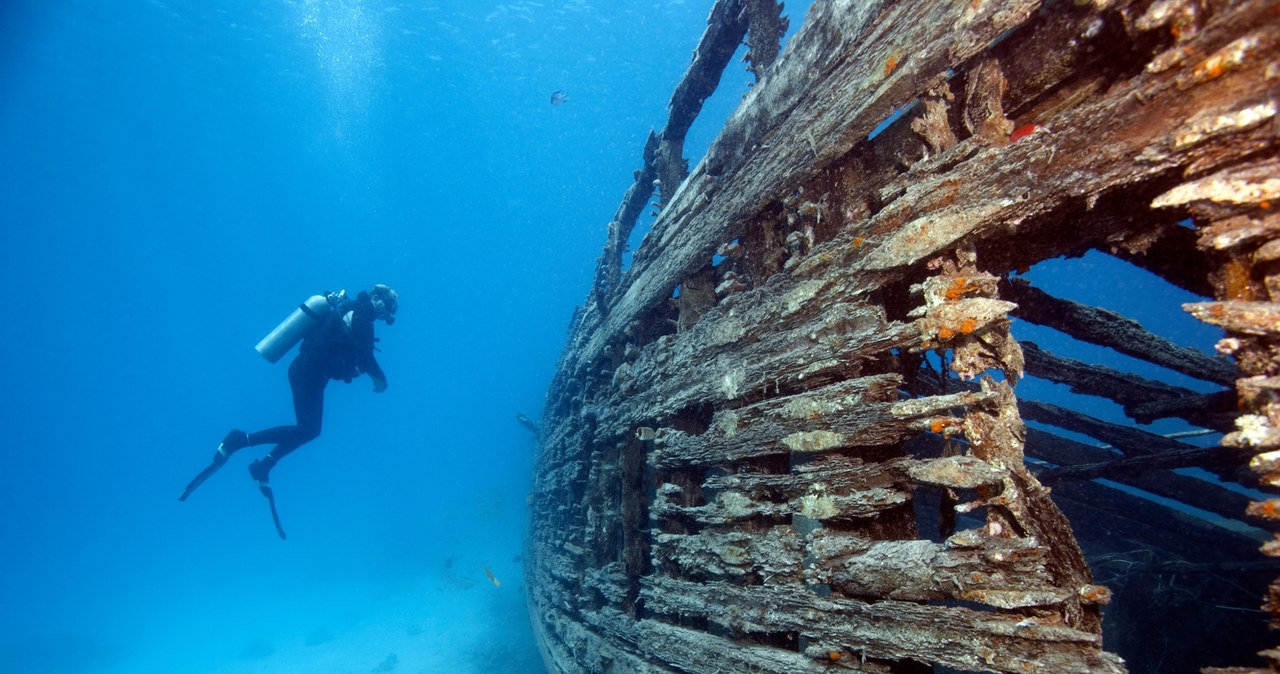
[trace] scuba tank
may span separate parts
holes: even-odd
[[[309,333],[312,328],[322,322],[333,310],[333,304],[327,295],[312,295],[255,346],[256,350],[271,363],[275,363],[286,353]]]

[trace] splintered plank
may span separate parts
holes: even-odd
[[[1005,609],[1058,605],[1080,588],[1057,588],[1045,564],[1045,552],[1034,539],[990,536],[985,529],[957,533],[944,545],[925,540],[875,541],[825,530],[816,532],[810,549],[815,567],[809,574],[809,582],[823,582],[844,595],[912,601],[960,600],[984,604]]]
[[[563,611],[547,597],[533,589],[530,594],[530,611],[541,619],[533,621],[539,647],[544,652],[544,660],[555,664],[555,669],[549,670],[556,673],[570,671],[592,672],[607,671],[622,674],[679,674],[678,670],[657,664],[610,639],[592,627],[592,622],[599,623],[600,619],[584,621],[577,615]],[[610,616],[622,615],[611,611]],[[596,614],[588,614],[588,619]]]
[[[585,614],[585,621],[596,633],[608,638],[608,644],[624,644],[635,657],[670,664],[673,671],[690,674],[723,674],[727,672],[793,672],[797,674],[830,674],[829,664],[790,650],[747,644],[740,641],[655,620],[636,620],[609,608]],[[619,671],[610,667],[596,666],[585,671]],[[656,669],[636,671],[669,671]]]
[[[949,249],[964,240],[979,241],[988,250],[1018,251],[1021,238],[1069,208],[1091,207],[1101,193],[1143,186],[1186,170],[1205,171],[1234,162],[1272,143],[1267,121],[1275,117],[1275,110],[1250,116],[1244,112],[1262,106],[1275,91],[1257,92],[1267,64],[1274,62],[1280,49],[1279,31],[1266,1],[1231,3],[1210,16],[1201,30],[1162,56],[1176,57],[1175,65],[1213,53],[1253,26],[1261,26],[1251,38],[1251,48],[1229,67],[1213,67],[1208,58],[1193,68],[1153,67],[1040,121],[1042,129],[1016,142],[976,146],[973,137],[907,171],[879,191],[893,200],[865,223],[852,223],[832,241],[816,248],[811,266],[836,266],[890,270],[913,265]],[[1214,77],[1200,78],[1187,76],[1202,65]],[[1219,119],[1241,121],[1215,126]],[[1212,370],[1220,381],[1221,365]],[[1071,239],[1078,245],[1085,232]]]
[[[883,463],[863,464],[859,461],[834,456],[811,464],[800,465],[795,473],[767,474],[743,472],[708,479],[702,487],[716,495],[708,503],[698,506],[681,505],[684,496],[680,487],[672,484],[661,485],[650,512],[655,519],[676,518],[693,520],[703,524],[726,525],[749,519],[783,520],[798,514],[818,521],[871,518],[910,502],[909,480],[905,472],[908,466],[917,462],[902,459]]]
[[[1280,305],[1274,302],[1250,301],[1224,301],[1183,304],[1184,309],[1200,320],[1236,333],[1261,336],[1280,336]]]
[[[665,143],[678,148],[701,109],[704,102],[716,89],[724,69],[747,32],[747,23],[741,15],[738,2],[731,0],[717,0],[708,17],[707,27],[694,52],[692,62],[676,87],[669,104],[670,114],[662,131],[648,137],[643,153],[643,167],[635,172],[635,183],[628,189],[609,226],[607,242],[596,271],[597,308],[604,309],[621,273],[621,255],[635,223],[653,194],[655,177],[660,178],[664,197],[673,192],[679,182],[669,171],[664,175],[659,164],[660,146]]]
[[[1233,383],[1241,374],[1235,366],[1226,360],[1210,356],[1191,348],[1181,346],[1146,330],[1133,320],[1108,310],[1054,297],[1033,286],[1024,279],[1015,278],[1002,285],[1002,289],[1007,297],[1018,304],[1014,315],[1029,322],[1053,328],[1080,340],[1114,349],[1118,352],[1151,362],[1192,377],[1226,385]]]
[[[1097,364],[1084,362],[1055,355],[1028,341],[1020,341],[1024,356],[1027,374],[1067,385],[1073,393],[1105,397],[1121,405],[1128,416],[1142,422],[1150,422],[1160,410],[1153,407],[1152,403],[1167,403],[1171,409],[1163,416],[1178,416],[1199,425],[1217,428],[1222,426],[1222,420],[1203,411],[1205,401],[1196,391],[1159,382]],[[1175,407],[1173,401],[1196,399],[1197,403],[1185,409]]]
[[[622,281],[625,290],[601,325],[596,315],[577,358],[579,364],[594,362],[608,345],[615,343],[632,321],[671,293],[672,288],[710,260],[718,246],[734,238],[746,220],[768,202],[784,197],[821,167],[840,157],[901,105],[912,99],[926,82],[941,77],[1034,13],[1040,3],[1028,0],[977,5],[920,0],[896,3],[845,0],[813,4],[805,22],[760,85],[750,90],[704,158],[667,205]]]
[[[908,324],[888,324],[880,308],[865,304],[844,302],[825,306],[805,306],[812,296],[807,293],[792,293],[772,302],[755,306],[740,304],[714,309],[687,332],[661,338],[646,346],[634,362],[621,363],[613,373],[613,386],[622,394],[597,412],[601,430],[620,436],[645,423],[661,422],[694,403],[737,406],[784,388],[791,390],[813,388],[858,374],[862,361],[914,340],[915,328]]]
[[[1193,445],[1134,427],[1104,421],[1076,411],[1056,405],[1023,399],[1017,404],[1024,419],[1047,424],[1089,436],[1114,447],[1129,456],[1151,455],[1167,451],[1181,451],[1194,449]]]
[[[910,659],[966,670],[1020,673],[1034,671],[1071,673],[1116,674],[1125,671],[1120,658],[1102,651],[1098,635],[1018,615],[886,600],[869,603],[850,598],[822,598],[800,586],[737,586],[721,582],[695,583],[662,577],[644,579],[641,592],[650,611],[672,616],[698,616],[746,633],[798,633],[832,651],[861,654],[868,658],[891,660]]]
[[[737,409],[730,408],[716,412],[708,429],[699,435],[671,429],[661,429],[657,436],[657,449],[652,458],[656,466],[666,468],[690,465],[726,464],[748,458],[789,453],[813,445],[821,434],[827,447],[869,446],[890,444],[904,438],[907,432],[907,422],[898,422],[891,412],[902,379],[894,373],[853,379],[791,396],[775,397]]]
[[[702,485],[703,493],[715,494],[705,505],[692,506],[682,504],[688,499],[682,488],[673,484],[660,485],[650,513],[655,519],[676,518],[696,521],[705,525],[729,525],[749,519],[781,520],[797,514],[816,521],[850,520],[875,517],[911,502],[911,484],[924,484],[967,489],[1000,484],[1010,475],[1007,470],[973,457],[948,457],[926,460],[900,458],[872,464],[840,455],[831,455],[798,465],[792,472],[780,474],[739,471],[727,475],[710,477]]]
[[[765,583],[775,579],[799,582],[803,572],[804,542],[791,526],[785,525],[770,528],[764,532],[750,531],[722,531],[706,530],[690,535],[655,533],[653,540],[653,558],[655,568],[668,569],[673,573],[667,574],[694,580],[730,579],[759,576]]]
[[[794,453],[815,454],[841,449],[890,445],[922,430],[937,430],[947,423],[960,423],[955,419],[944,415],[976,405],[990,403],[992,396],[978,392],[965,392],[890,402],[897,399],[901,378],[894,373],[853,379],[794,395],[772,398],[740,408],[725,409],[715,413],[707,430],[699,434],[664,428],[657,432],[657,449],[651,460],[659,467],[722,465],[750,458]]]

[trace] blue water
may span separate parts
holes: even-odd
[[[521,549],[534,445],[514,415],[537,417],[575,304],[586,296],[606,226],[640,161],[644,136],[665,121],[667,101],[704,27],[711,0],[431,0],[405,3],[392,0],[8,0],[0,11],[0,277],[8,296],[0,345],[7,366],[0,402],[0,671],[7,673],[541,672],[525,614]],[[242,451],[184,504],[175,499],[231,427],[259,430],[292,420],[284,362],[270,366],[252,346],[302,299],[320,290],[359,290],[381,281],[399,290],[401,310],[395,327],[378,326],[389,391],[373,396],[367,378],[328,388],[324,434],[280,463],[272,477],[289,541],[280,541],[244,465],[267,448]],[[737,61],[690,135],[687,154],[695,162],[746,89],[748,77]],[[1166,316],[1150,318],[1205,349],[1216,333],[1191,323],[1166,302]],[[1127,276],[1138,290],[1142,273],[1097,255],[1084,263]],[[1103,304],[1124,296],[1093,285],[1062,294]],[[1048,266],[1031,273],[1050,290],[1073,277]],[[788,3],[794,30],[807,3]]]
[[[4,466],[0,471],[0,671],[14,674],[346,671],[541,671],[525,617],[520,556],[532,457],[531,436],[514,421],[518,412],[537,418],[574,306],[586,296],[606,225],[638,166],[644,137],[665,120],[667,100],[704,28],[711,2],[395,0],[9,0],[0,11],[0,281],[9,294],[0,341],[7,365],[0,413]],[[379,281],[399,290],[401,311],[395,327],[378,326],[389,391],[373,396],[368,378],[328,387],[324,435],[282,461],[271,476],[289,541],[280,541],[244,466],[268,448],[246,449],[183,504],[175,498],[232,426],[258,430],[292,420],[285,362],[270,366],[251,347],[301,300],[320,290],[359,290]],[[690,147],[705,147],[746,86],[747,74],[735,63],[725,94],[691,136]]]

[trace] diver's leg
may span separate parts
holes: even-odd
[[[249,445],[247,436],[242,430],[231,430],[217,448],[209,465],[190,481],[178,498],[181,501],[185,501],[189,495],[226,463],[228,457],[233,453]]]
[[[252,445],[275,440],[276,446],[262,459],[251,463],[248,472],[261,487],[267,484],[270,470],[282,458],[319,435],[322,427],[323,397],[328,378],[311,361],[299,358],[290,366],[290,380],[297,424],[291,427],[280,427],[253,434],[250,438]]]

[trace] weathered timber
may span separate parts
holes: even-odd
[[[744,59],[750,63],[750,70],[755,74],[758,81],[777,58],[780,50],[780,42],[789,25],[789,20],[782,15],[783,5],[775,0],[742,0],[748,18],[749,32],[747,38],[749,50]]]
[[[946,68],[979,51],[988,42],[1026,18],[1038,3],[1023,1],[984,6],[975,11],[962,6],[923,2],[838,2],[813,4],[807,20],[759,86],[751,90],[703,159],[667,205],[651,232],[651,243],[638,250],[623,282],[627,289],[580,354],[589,363],[637,317],[711,257],[719,246],[736,237],[745,218],[770,200],[783,198],[820,165],[839,157],[912,96],[919,79],[940,77]],[[913,35],[913,43],[925,49],[908,60],[896,32],[911,33],[913,25],[927,32]],[[886,64],[895,62],[883,77],[866,77],[868,64]],[[763,144],[766,134],[778,140]],[[821,71],[811,66],[815,63],[825,64]],[[782,137],[802,142],[781,142]]]
[[[1072,392],[1108,398],[1120,404],[1127,415],[1139,422],[1148,423],[1158,418],[1179,417],[1202,426],[1224,430],[1235,415],[1213,413],[1223,411],[1216,397],[1208,397],[1187,389],[1144,378],[1107,367],[1058,356],[1042,349],[1032,342],[1020,341],[1028,374],[1068,385]],[[1228,401],[1230,410],[1234,410],[1234,401]]]
[[[1105,309],[1090,307],[1068,300],[1056,298],[1032,286],[1024,279],[1012,279],[1002,287],[1007,296],[1019,305],[1014,315],[1030,322],[1051,327],[1084,341],[1112,348],[1122,353],[1155,363],[1192,377],[1229,385],[1239,376],[1238,370],[1228,362],[1173,343],[1142,328],[1137,322]]]
[[[829,651],[842,652],[879,660],[921,659],[971,671],[1025,672],[1041,666],[1057,672],[1124,672],[1118,659],[1098,649],[1096,635],[1030,618],[1017,618],[959,608],[940,607],[888,600],[867,603],[853,598],[825,599],[798,587],[740,587],[722,583],[709,583],[705,593],[695,584],[663,577],[646,581],[642,593],[649,607],[660,614],[701,617],[724,623],[728,628],[757,633],[797,633],[823,645]],[[821,620],[806,619],[820,614]]]
[[[770,53],[783,27],[775,0],[717,1],[693,63],[677,89],[667,127],[645,143],[645,164],[610,226],[595,285],[573,322],[541,419],[527,561],[530,610],[548,669],[556,674],[851,670],[916,674],[933,666],[970,671],[1122,672],[1127,664],[1104,648],[1100,604],[1139,621],[1196,606],[1137,607],[1124,584],[1113,593],[1095,584],[1082,548],[1114,556],[1141,549],[1144,564],[1196,564],[1224,578],[1252,563],[1265,533],[1247,523],[1238,491],[1170,469],[1204,463],[1222,478],[1239,478],[1238,452],[1252,451],[1264,484],[1280,485],[1280,355],[1273,302],[1280,296],[1280,223],[1273,215],[1280,97],[1280,17],[1267,0],[956,3],[834,0],[818,3],[776,59]],[[1192,309],[1232,333],[1216,347],[1239,365],[1158,338],[1126,318],[1036,294],[1009,276],[1045,259],[1108,251],[1215,302]],[[1013,339],[1018,316],[1235,390],[1203,394],[1039,351]],[[1138,422],[1174,417],[1227,433],[1219,450],[1203,450],[1129,426],[1098,421],[1058,400],[1018,401],[1014,387],[1025,372],[1118,402]],[[682,154],[683,131],[745,33],[758,80],[690,175]],[[620,263],[623,241],[658,181],[661,212],[624,275]],[[1165,661],[1120,636],[1132,672],[1192,672],[1208,661]],[[1022,415],[1099,438],[1117,450],[1085,445],[1023,424]],[[1168,640],[1218,642],[1229,625],[1191,619],[1196,633],[1169,633]],[[1278,499],[1248,506],[1254,524],[1280,522]],[[1052,493],[1024,463],[1024,451],[1052,482]]]
[[[687,332],[663,337],[641,349],[634,361],[620,363],[612,372],[612,385],[625,394],[625,399],[598,410],[600,427],[621,434],[651,418],[668,416],[699,401],[738,405],[773,394],[809,389],[860,374],[863,362],[873,355],[909,342],[916,336],[913,325],[889,325],[878,310],[870,306],[847,303],[829,305],[826,311],[804,311],[785,303],[743,307],[741,315],[731,307],[717,307],[716,314]],[[654,386],[639,387],[638,382],[654,382]]]
[[[668,468],[680,466],[726,464],[752,457],[787,453],[803,445],[816,449],[820,438],[825,449],[843,446],[891,444],[909,433],[909,423],[885,424],[895,419],[891,400],[896,400],[900,378],[896,375],[875,375],[851,380],[791,396],[772,398],[744,407],[717,411],[706,430],[698,435],[671,429],[658,431],[654,461],[657,466]]]
[[[1135,405],[1131,408],[1132,418],[1141,423],[1149,423],[1154,420],[1168,418],[1181,418],[1203,427],[1223,432],[1233,426],[1236,406],[1236,397],[1232,391],[1224,390],[1216,393],[1191,395],[1183,397],[1152,401]]]
[[[830,671],[828,664],[791,651],[742,643],[738,640],[714,636],[704,632],[653,620],[628,621],[626,617],[606,609],[592,615],[590,621],[600,632],[620,642],[670,653],[671,671],[704,674],[722,673],[726,670],[737,672],[795,672],[799,674],[817,674]]]
[[[1140,429],[1104,421],[1061,406],[1029,400],[1023,400],[1018,403],[1024,418],[1090,436],[1129,455],[1146,455],[1169,451],[1180,451],[1192,449],[1192,445]]]
[[[1115,454],[1105,449],[1088,445],[1037,429],[1028,429],[1027,456],[1062,466],[1062,468],[1037,471],[1037,476],[1051,483],[1055,482],[1061,469],[1063,478],[1073,478],[1073,471],[1080,470],[1084,479],[1102,477],[1230,519],[1240,519],[1245,500],[1239,492],[1192,477],[1159,468],[1162,461],[1170,461],[1176,464],[1191,457],[1203,458],[1202,450],[1187,450],[1166,455],[1146,455],[1132,461],[1147,460],[1153,462],[1139,471],[1124,470],[1125,461],[1117,460]],[[1195,464],[1214,473],[1231,475],[1235,470],[1225,470],[1217,463],[1206,461]],[[1090,471],[1113,469],[1104,475],[1089,475]],[[1220,458],[1233,453],[1228,449],[1213,455]],[[1081,490],[1094,489],[1094,485],[1085,483]],[[1231,467],[1239,468],[1237,460]]]
[[[1266,539],[1261,529],[1228,529],[1176,509],[1166,508],[1153,501],[1095,483],[1063,482],[1054,486],[1055,496],[1072,519],[1089,517],[1090,524],[1105,533],[1117,534],[1132,541],[1173,552],[1184,559],[1200,562],[1225,559],[1238,561],[1257,558],[1257,547]],[[1092,514],[1080,512],[1087,508]]]
[[[1067,466],[1038,471],[1036,476],[1043,482],[1064,479],[1090,479],[1101,477],[1114,479],[1124,474],[1147,473],[1154,468],[1200,467],[1220,465],[1239,466],[1241,452],[1236,448],[1211,447],[1170,451],[1149,455],[1088,464]],[[1242,508],[1230,507],[1229,512],[1238,514]],[[1241,494],[1242,503],[1248,499]]]
[[[990,537],[985,529],[958,533],[952,540],[965,539],[965,544],[940,545],[926,540],[900,541],[873,541],[823,532],[816,533],[811,553],[822,571],[810,574],[811,580],[828,584],[833,590],[849,596],[919,601],[962,600],[1007,609],[1060,604],[1073,594],[1071,590],[1057,587],[1045,567],[1044,551],[1034,539]]]
[[[735,531],[705,531],[692,535],[658,533],[654,535],[654,559],[660,565],[674,565],[672,576],[680,576],[699,581],[755,577],[766,583],[777,580],[800,581],[803,577],[804,544],[800,537],[790,526],[769,528],[766,533]]]
[[[694,54],[692,65],[671,97],[668,121],[660,133],[651,134],[643,152],[643,166],[635,173],[635,183],[630,187],[609,226],[606,246],[598,262],[595,281],[597,308],[607,310],[609,293],[614,290],[621,274],[622,254],[632,230],[654,191],[656,181],[664,196],[673,192],[684,176],[684,168],[677,169],[684,138],[701,109],[704,102],[716,89],[723,71],[747,30],[747,23],[740,18],[740,0],[720,0],[714,5],[708,20],[708,26]]]

